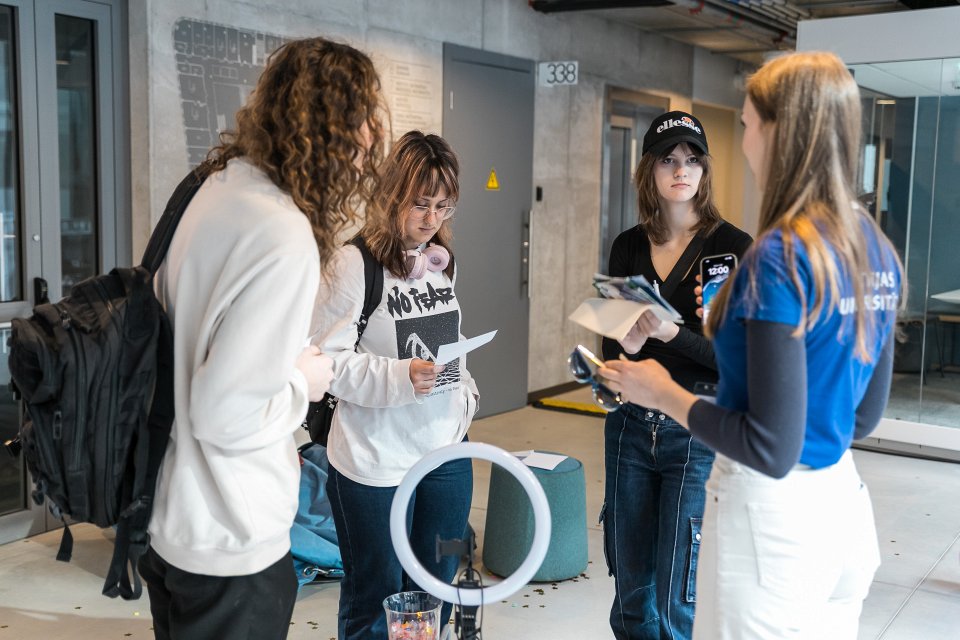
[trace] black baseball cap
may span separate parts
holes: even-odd
[[[695,146],[704,153],[709,153],[706,136],[702,125],[693,115],[680,111],[671,111],[656,118],[651,124],[643,138],[642,155],[650,152],[658,154],[679,144],[684,142]]]

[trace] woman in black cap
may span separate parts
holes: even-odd
[[[609,621],[617,639],[678,639],[691,638],[695,603],[695,578],[706,483],[715,455],[708,447],[692,439],[688,431],[658,409],[629,403],[607,417],[605,428],[606,489],[602,514],[608,567],[615,580],[615,597]],[[603,352],[608,361],[625,353],[630,360],[653,359],[663,365],[680,384],[693,391],[697,383],[717,383],[717,374],[712,345],[703,335],[695,291],[700,257],[731,253],[739,258],[751,244],[750,236],[722,219],[713,199],[711,162],[705,133],[699,121],[688,113],[673,111],[656,118],[644,136],[642,157],[635,175],[639,208],[639,224],[617,236],[610,251],[609,276],[644,275],[683,317],[683,325],[660,321],[651,311],[644,314],[621,342],[604,339]]]

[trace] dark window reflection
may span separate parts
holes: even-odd
[[[22,299],[21,283],[20,220],[20,181],[18,125],[16,62],[16,45],[12,7],[0,6],[0,301],[6,302]]]
[[[98,184],[96,136],[96,110],[95,35],[94,22],[79,18],[57,15],[55,23],[57,56],[57,83],[61,234],[62,280],[63,294],[67,295],[73,284],[98,272],[99,261],[97,240]]]

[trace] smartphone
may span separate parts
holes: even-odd
[[[603,366],[602,360],[595,355],[588,349],[582,345],[577,344],[576,349],[584,359],[596,369],[598,369]]]
[[[737,259],[735,255],[730,253],[701,258],[700,271],[702,287],[703,311],[703,321],[707,320],[710,307],[713,300],[719,290],[736,269]]]

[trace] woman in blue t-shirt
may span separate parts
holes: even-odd
[[[851,441],[868,435],[880,420],[888,396],[892,369],[894,324],[901,295],[901,264],[891,244],[855,199],[861,123],[858,87],[840,59],[829,53],[796,53],[768,62],[749,80],[743,112],[743,150],[763,192],[759,235],[736,275],[715,300],[707,330],[712,333],[720,378],[716,406],[700,399],[673,382],[666,370],[654,362],[609,361],[600,373],[629,401],[662,408],[718,453],[708,485],[697,586],[698,595],[694,639],[856,638],[861,605],[880,561],[871,504],[849,452]]]

